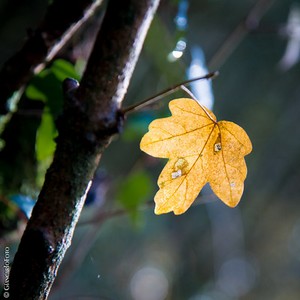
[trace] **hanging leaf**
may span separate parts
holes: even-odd
[[[216,195],[226,204],[231,207],[235,207],[239,202],[243,192],[247,170],[244,156],[251,152],[252,146],[249,137],[241,127],[231,122],[225,121],[217,121],[214,114],[194,100],[184,98],[171,101],[169,105],[172,115],[171,117],[154,120],[149,126],[149,132],[141,139],[140,149],[153,156],[169,159],[158,180],[159,190],[154,198],[156,205],[155,210],[156,214],[166,213],[172,211],[176,214],[182,214],[189,208],[207,181]]]

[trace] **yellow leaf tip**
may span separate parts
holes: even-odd
[[[228,203],[227,206],[231,207],[229,208],[234,208],[240,203],[238,202],[230,202],[232,203]]]
[[[156,204],[154,211],[154,212],[156,215],[160,215],[167,212],[165,212],[165,211],[158,206]]]

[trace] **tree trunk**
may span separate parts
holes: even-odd
[[[63,115],[58,121],[58,130],[57,147],[52,164],[47,172],[44,184],[15,256],[10,275],[10,299],[47,299],[58,269],[67,249],[70,245],[74,230],[82,208],[89,185],[104,149],[109,145],[112,135],[118,132],[122,122],[119,110],[142,46],[147,31],[160,0],[109,0],[107,10],[86,69],[79,87],[72,79],[65,82],[65,105]]]

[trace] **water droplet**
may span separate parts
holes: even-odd
[[[217,152],[221,151],[222,149],[221,143],[219,142],[220,143],[216,143],[214,146],[214,151]]]
[[[172,174],[172,179],[175,179],[181,176],[182,176],[182,172],[179,168],[178,170],[172,173],[171,176]]]
[[[175,163],[173,168],[173,172],[171,174],[172,179],[175,179],[185,174],[186,174],[186,169],[188,165],[188,162],[183,158],[179,158]]]

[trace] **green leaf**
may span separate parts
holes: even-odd
[[[63,97],[62,84],[63,80],[69,77],[79,80],[80,76],[76,70],[74,65],[67,61],[60,59],[55,60],[49,69],[44,70],[38,74],[32,79],[25,92],[27,97],[33,100],[41,100],[45,102],[51,113],[55,119],[61,113],[63,105]]]
[[[54,118],[55,118],[61,113],[63,104],[63,99],[62,82],[55,76],[53,72],[49,70],[45,70],[40,73],[33,78],[30,83],[26,90],[26,96],[33,100],[40,100],[45,101],[46,104]]]
[[[148,174],[145,171],[141,170],[133,173],[120,184],[116,197],[118,201],[129,213],[134,222],[138,221],[139,216],[138,212],[138,208],[147,201],[150,197],[154,189],[153,185],[152,180]]]
[[[45,79],[47,82],[47,78],[51,72],[49,69],[45,69],[39,73],[34,76],[31,80],[25,91],[25,94],[27,98],[34,100],[38,100],[46,102],[48,98],[47,95],[47,91],[49,91],[49,88],[47,84],[45,84]]]
[[[36,100],[40,100],[46,102],[47,98],[47,96],[39,89],[34,85],[30,84],[26,89],[26,95],[29,99]]]
[[[73,78],[79,81],[80,77],[74,66],[74,65],[67,61],[62,59],[58,59],[54,61],[51,67],[51,70],[58,80],[62,82],[65,78]]]
[[[55,150],[56,145],[54,141],[54,139],[57,134],[55,124],[52,116],[46,111],[45,111],[42,117],[41,124],[37,132],[36,145],[36,154],[38,161],[42,161],[52,156]]]

